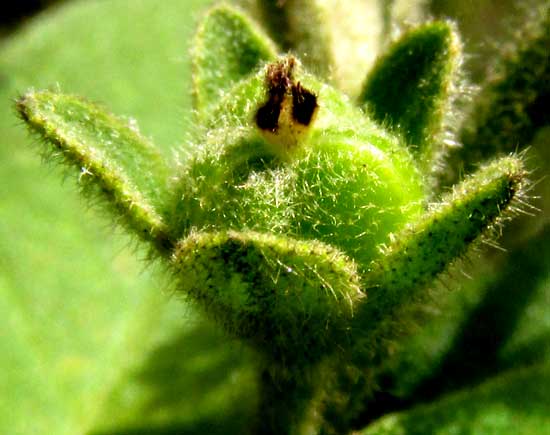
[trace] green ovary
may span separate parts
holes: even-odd
[[[377,244],[387,242],[389,234],[398,230],[416,214],[422,213],[422,191],[415,171],[405,172],[381,150],[368,142],[358,142],[341,139],[337,142],[332,139],[318,144],[315,153],[311,153],[303,160],[296,162],[298,175],[296,185],[296,219],[293,224],[299,236],[306,238],[314,238],[339,248],[357,262],[360,266],[366,266],[376,255]]]
[[[423,211],[424,189],[421,177],[407,149],[398,139],[382,130],[355,108],[339,92],[306,76],[308,87],[319,90],[319,113],[310,133],[294,153],[274,152],[274,144],[269,144],[254,123],[255,112],[264,102],[264,92],[252,92],[251,88],[262,84],[262,72],[237,86],[215,112],[218,128],[210,130],[202,141],[202,150],[189,164],[180,179],[173,224],[183,237],[200,221],[199,231],[249,230],[287,236],[300,240],[316,239],[339,249],[357,262],[362,271],[377,254],[378,245],[388,242],[390,234],[399,230]],[[237,117],[227,117],[224,113],[235,113],[234,106],[244,109]],[[187,221],[177,221],[178,217],[186,215]]]
[[[285,235],[299,239],[315,239],[338,248],[365,267],[376,255],[376,246],[388,240],[388,234],[396,231],[422,210],[422,189],[416,172],[407,165],[400,165],[400,159],[389,159],[400,152],[405,155],[406,151],[398,149],[384,152],[372,144],[373,140],[356,141],[326,134],[319,137],[322,141],[316,141],[317,136],[310,138],[313,142],[305,153],[290,162],[268,161],[265,156],[255,157],[243,152],[247,149],[261,149],[263,139],[258,137],[240,142],[232,151],[217,155],[211,152],[196,160],[190,168],[183,187],[181,206],[193,211],[192,221],[205,223],[199,230],[219,231],[230,230],[250,230]],[[231,157],[240,151],[249,156],[248,160]]]

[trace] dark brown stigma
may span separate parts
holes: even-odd
[[[300,81],[297,84],[292,86],[293,107],[292,112],[292,116],[295,121],[305,126],[309,125],[318,106],[316,95],[308,90],[302,87]]]
[[[317,106],[317,98],[315,94],[302,87],[300,82],[294,83],[293,73],[296,63],[295,57],[287,57],[286,59],[269,65],[266,74],[266,80],[268,95],[268,101],[257,110],[256,117],[256,124],[260,129],[269,131],[275,133],[279,129],[278,121],[285,95],[292,94],[292,116],[295,121],[306,126],[310,123]]]

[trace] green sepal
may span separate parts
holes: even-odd
[[[444,197],[416,222],[397,234],[393,235],[391,243],[384,249],[380,259],[372,263],[368,273],[366,286],[367,292],[376,303],[365,304],[357,319],[366,328],[381,321],[386,317],[394,315],[396,309],[421,298],[426,286],[442,272],[447,269],[448,265],[465,254],[472,243],[497,225],[506,209],[510,208],[512,201],[522,194],[526,181],[526,173],[520,157],[510,156],[495,161],[484,167],[454,188],[453,192]]]
[[[208,112],[209,107],[218,103],[223,96],[225,91],[229,90],[235,83],[257,69],[262,64],[275,58],[277,52],[271,40],[244,15],[234,8],[223,4],[210,9],[207,13],[197,31],[192,52],[193,86],[194,107],[200,117],[205,116]]]
[[[20,98],[16,104],[19,115],[32,131],[52,146],[47,153],[53,157],[59,157],[67,164],[79,170],[78,183],[84,192],[102,200],[115,219],[124,225],[141,239],[150,242],[162,252],[166,252],[172,245],[161,211],[166,195],[166,184],[169,173],[168,166],[154,145],[141,136],[136,127],[127,122],[108,113],[101,108],[79,97],[47,91],[30,91]]]
[[[506,210],[513,207],[512,202],[520,196],[525,187],[525,172],[521,158],[513,156],[494,161],[460,184],[429,211],[399,233],[392,235],[390,243],[384,246],[380,258],[372,262],[363,282],[368,299],[359,306],[353,319],[353,330],[354,344],[349,359],[354,368],[340,377],[337,388],[345,399],[340,405],[337,400],[330,405],[337,413],[329,413],[327,420],[341,431],[364,411],[364,405],[372,396],[375,383],[372,378],[374,370],[391,354],[392,342],[400,337],[418,321],[414,306],[421,306],[428,298],[429,284],[456,260],[464,256],[473,242],[490,233],[506,215]]]
[[[355,264],[338,250],[320,242],[295,240],[291,238],[249,231],[245,232],[228,231],[215,233],[201,232],[193,233],[178,243],[173,258],[173,263],[179,283],[178,288],[214,317],[226,330],[250,341],[273,360],[290,364],[294,362],[313,362],[332,352],[345,341],[349,322],[353,315],[356,303],[363,297]]]
[[[453,25],[446,22],[434,22],[414,29],[407,33],[392,45],[384,56],[378,60],[366,81],[359,102],[377,121],[386,125],[392,130],[401,134],[414,152],[427,169],[431,168],[433,159],[438,155],[438,148],[441,144],[438,135],[442,132],[444,116],[447,110],[461,53],[461,46]]]

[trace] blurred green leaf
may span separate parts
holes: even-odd
[[[489,434],[510,435],[525,434],[542,435],[550,433],[550,415],[548,411],[550,404],[550,397],[547,393],[550,387],[550,365],[542,364],[506,373],[496,378],[491,379],[476,387],[447,396],[432,404],[419,406],[403,413],[391,414],[383,417],[360,434],[367,435],[414,435],[473,434],[480,435]]]
[[[522,27],[509,47],[501,48],[502,54],[498,64],[490,71],[482,92],[478,97],[469,117],[464,122],[460,138],[464,146],[458,150],[459,156],[468,171],[478,162],[490,156],[512,152],[530,145],[539,130],[550,124],[550,114],[548,108],[550,104],[550,57],[548,51],[550,40],[550,4],[543,4],[534,6],[529,14],[525,14],[524,18],[529,23]]]
[[[194,318],[191,308],[162,293],[167,284],[142,271],[143,267],[125,247],[127,238],[113,237],[107,229],[109,221],[88,212],[71,185],[61,186],[57,177],[41,164],[30,144],[32,141],[14,118],[13,99],[30,86],[60,89],[64,92],[87,95],[95,101],[107,102],[113,112],[134,115],[143,135],[163,145],[162,154],[173,159],[171,146],[179,142],[192,122],[188,83],[191,75],[186,53],[195,25],[194,20],[208,0],[156,2],[150,0],[72,3],[37,17],[0,47],[0,209],[2,210],[2,225],[0,226],[0,432],[6,434],[84,434],[96,429],[116,426],[123,414],[127,426],[139,419],[144,410],[138,406],[122,412],[122,405],[110,406],[114,399],[109,398],[130,390],[137,403],[139,394],[131,389],[133,373],[139,372],[140,367],[150,373],[161,370],[160,366],[148,368],[149,353],[179,340],[189,358],[200,351],[197,342],[212,349],[211,364],[205,364],[203,378],[219,373],[219,366],[213,363],[228,358],[247,381],[224,384],[228,380],[212,377],[212,388],[218,398],[216,409],[205,408],[198,414],[197,397],[180,384],[183,390],[166,393],[166,399],[155,406],[156,415],[165,415],[163,421],[142,418],[141,424],[154,428],[154,421],[165,426],[183,422],[189,427],[202,425],[201,420],[213,415],[222,420],[229,413],[236,424],[245,421],[249,408],[239,390],[248,383],[245,354],[241,350],[232,350],[227,340],[204,329]],[[188,407],[178,411],[177,422],[175,419],[174,401],[188,400]],[[185,366],[180,373],[192,373],[197,367]],[[120,401],[128,406],[128,392]],[[246,395],[249,400],[255,400],[252,393]],[[232,404],[242,404],[236,411]]]

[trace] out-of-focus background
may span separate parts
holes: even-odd
[[[252,416],[256,403],[253,357],[245,347],[224,336],[171,291],[161,272],[143,260],[144,254],[76,193],[74,177],[41,162],[39,145],[27,133],[13,110],[13,100],[28,88],[57,88],[99,102],[113,112],[136,120],[143,134],[152,138],[169,158],[173,158],[172,148],[185,144],[191,124],[189,49],[196,22],[211,0],[111,0],[12,1],[1,7],[0,40],[0,434],[99,434],[103,435],[240,433]],[[550,378],[550,265],[547,199],[531,199],[542,211],[506,227],[501,243],[509,253],[491,248],[461,269],[473,279],[464,278],[459,270],[443,284],[450,286],[449,297],[433,320],[411,340],[406,354],[388,366],[387,388],[398,400],[385,411],[409,405],[415,397],[429,404],[404,413],[387,424],[398,422],[403,433],[452,433],[527,433],[550,433],[548,417]],[[465,41],[466,66],[471,82],[482,83],[496,56],[514,35],[528,6],[507,0],[457,1],[432,0],[426,4],[428,15],[455,19]],[[541,132],[531,145],[537,185],[531,196],[548,196],[548,133]],[[394,0],[403,8],[419,2]],[[254,0],[240,0],[245,7]],[[365,8],[377,2],[365,0]]]

